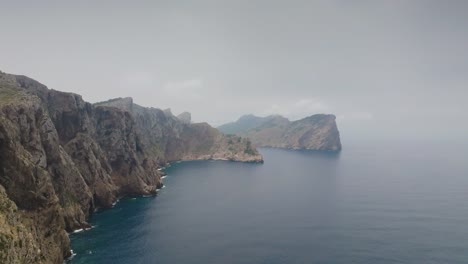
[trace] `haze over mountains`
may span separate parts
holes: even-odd
[[[391,264],[397,260],[403,263],[468,263],[468,238],[466,200],[468,146],[468,0],[356,1],[305,0],[207,1],[25,1],[5,0],[0,6],[0,70],[24,74],[45,83],[48,87],[28,77],[0,72],[0,263],[62,264],[71,253],[69,232],[91,227],[90,217],[97,209],[111,208],[123,196],[152,196],[166,184],[158,194],[187,195],[179,204],[162,204],[159,196],[154,208],[168,208],[177,214],[163,219],[149,213],[141,228],[126,226],[141,233],[123,238],[121,250],[103,251],[93,246],[81,253],[106,253],[101,264],[116,258],[123,263],[163,263],[155,255],[141,261],[132,257],[142,252],[181,255],[188,261],[169,261],[164,263],[311,263],[358,263]],[[173,188],[171,176],[163,183],[164,168],[170,162],[190,160],[224,160],[255,163],[264,162],[256,146],[314,151],[261,149],[269,159],[262,165],[226,162],[188,162],[206,164],[183,173],[190,180],[181,189]],[[146,232],[153,227],[167,231],[166,241],[153,247],[150,242],[162,232]],[[105,235],[115,242],[125,230],[121,225]],[[227,184],[224,190],[214,179],[221,174]],[[132,249],[129,239],[142,238]],[[208,176],[206,167],[220,167]],[[203,194],[206,201],[186,194]],[[242,167],[249,167],[250,174],[242,174]],[[122,262],[125,253],[131,260]]]
[[[136,105],[131,98],[118,98],[93,104],[84,101],[80,95],[48,89],[45,85],[25,76],[13,75],[0,72],[0,185],[0,223],[0,241],[4,247],[0,259],[1,263],[61,263],[70,253],[70,242],[66,232],[89,227],[88,218],[98,208],[109,208],[122,196],[147,195],[154,194],[162,185],[160,167],[171,161],[184,160],[203,160],[210,159],[249,162],[264,162],[254,145],[263,146],[336,151],[342,149],[334,115],[315,115],[292,122],[280,116],[271,116],[263,118],[252,116],[244,116],[236,122],[219,127],[224,133],[206,123],[192,123],[190,113],[185,112],[175,117],[169,109],[164,110]]]
[[[227,134],[234,134],[240,136],[249,138],[256,146],[263,147],[272,147],[300,149],[336,151],[341,150],[341,144],[339,132],[336,123],[336,119],[335,115],[317,114],[296,121],[292,121],[279,115],[272,115],[265,117],[259,117],[252,115],[244,115],[236,121],[218,127],[219,130]]]
[[[468,134],[468,118],[467,90],[468,46],[468,1],[459,0],[449,1],[420,0],[404,1],[277,1],[259,0],[254,4],[249,1],[111,1],[90,1],[86,6],[80,1],[2,1],[0,12],[2,39],[0,70],[25,74],[44,82],[51,88],[78,93],[89,102],[99,102],[110,98],[132,96],[140,105],[174,109],[174,113],[191,110],[194,119],[218,126],[248,113],[259,115],[280,114],[292,120],[302,118],[311,113],[335,113],[345,142],[357,139],[442,139],[467,140]],[[223,111],[213,111],[214,106]]]

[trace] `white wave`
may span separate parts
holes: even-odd
[[[168,176],[166,175],[165,175],[160,178],[163,179],[164,179]]]
[[[114,207],[120,200],[121,199],[117,199],[113,204],[112,202],[112,207]]]
[[[70,257],[69,257],[63,262],[66,263],[74,258],[77,254],[75,253],[74,252],[72,248],[70,251],[71,254]]]
[[[89,226],[91,227],[77,229],[71,232],[74,233],[79,233],[81,232],[90,230],[96,227],[97,226]]]

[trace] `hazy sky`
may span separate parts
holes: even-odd
[[[91,102],[129,96],[141,105],[172,109],[175,114],[188,110],[195,121],[206,121],[216,126],[236,119],[242,114],[253,113],[258,115],[281,114],[294,119],[317,113],[336,113],[343,137],[368,137],[382,135],[386,137],[458,138],[468,136],[468,1],[373,1],[330,0],[326,1],[220,1],[42,1],[0,0],[0,70],[11,73],[28,75],[54,89],[78,93]]]

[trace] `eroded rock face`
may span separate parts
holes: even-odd
[[[258,117],[251,115],[241,117],[238,121],[220,126],[219,129],[223,132],[229,134],[234,134],[251,139],[254,144],[261,147],[271,147],[314,150],[329,151],[338,151],[342,148],[338,129],[336,123],[336,117],[333,115],[317,114],[292,122],[281,116]]]
[[[41,254],[41,247],[34,235],[34,233],[30,229],[26,227],[27,223],[34,219],[27,219],[27,216],[23,216],[19,211],[15,203],[7,197],[4,187],[0,185],[0,263],[43,263],[44,259]]]
[[[131,194],[135,195],[142,194],[153,194],[160,185],[160,176],[157,170],[157,163],[153,157],[147,154],[139,136],[136,131],[135,122],[130,113],[116,108],[103,106],[99,106],[95,108],[95,115],[97,127],[97,140],[99,144],[104,150],[112,169],[111,178],[115,182],[119,188],[119,193],[126,195]]]
[[[188,159],[222,159],[257,162],[263,159],[248,140],[235,136],[225,136],[207,124],[191,124],[174,116],[168,111],[138,106],[129,98],[113,100],[105,104],[93,105],[86,102],[79,95],[52,90],[27,77],[0,73],[0,263],[63,263],[64,258],[70,255],[70,242],[66,233],[76,229],[88,227],[87,218],[97,208],[110,207],[120,196],[154,194],[162,185],[159,166],[170,161]]]
[[[110,208],[115,200],[117,199],[118,191],[117,193],[118,188],[110,176],[112,171],[107,158],[104,152],[97,142],[87,134],[79,133],[76,137],[68,142],[64,147],[65,150],[72,159],[79,170],[83,179],[88,186],[93,197],[94,207]]]
[[[191,122],[191,114],[188,112],[184,112],[180,114],[177,117],[182,123],[186,124],[190,124]]]
[[[262,162],[263,159],[254,146],[252,146],[249,140],[234,136],[226,136],[206,123],[191,123],[187,112],[176,117],[168,110],[162,110],[154,108],[146,108],[133,103],[132,98],[119,98],[96,104],[99,106],[104,106],[121,109],[123,111],[130,113],[135,121],[136,131],[142,141],[142,145],[146,146],[149,156],[156,157],[158,162],[163,162],[181,160],[202,160],[207,159],[228,160],[248,162]]]
[[[1,86],[0,115],[0,183],[5,189],[8,199],[3,197],[4,202],[9,203],[8,198],[20,209],[15,211],[14,206],[9,206],[10,210],[2,213],[2,217],[8,220],[1,228],[1,234],[11,246],[0,249],[0,255],[7,256],[6,260],[17,260],[21,263],[63,263],[63,258],[69,255],[70,243],[66,231],[65,219],[71,220],[65,216],[70,204],[59,200],[59,196],[55,189],[54,181],[60,182],[64,178],[57,173],[66,171],[63,165],[70,160],[58,156],[64,153],[60,149],[56,132],[50,120],[42,108],[40,100],[36,97],[27,94],[12,86]],[[26,252],[11,243],[19,245],[19,240],[23,240],[29,245],[31,250]],[[53,167],[47,166],[53,160],[59,160]],[[14,98],[5,99],[5,94],[14,94]],[[76,219],[80,219],[83,215],[82,212],[77,212]],[[21,228],[14,233],[13,223]],[[62,190],[68,189],[69,185],[64,185]],[[57,151],[49,158],[47,154]],[[67,204],[65,208],[60,205]]]

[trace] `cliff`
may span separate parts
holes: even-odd
[[[120,196],[154,194],[162,185],[159,165],[173,160],[192,159],[224,159],[244,161],[261,161],[261,157],[256,150],[252,149],[248,140],[237,138],[231,149],[227,139],[233,138],[225,136],[215,129],[205,124],[187,124],[171,114],[157,109],[141,107],[128,100],[114,100],[114,105],[93,105],[84,101],[79,95],[52,90],[28,77],[0,73],[0,263],[62,263],[70,254],[70,243],[67,233],[76,229],[89,227],[87,220],[96,208],[109,208]]]
[[[155,108],[147,108],[133,103],[133,98],[118,98],[103,102],[97,103],[96,106],[112,107],[120,109],[124,111],[128,111],[136,122],[137,132],[141,137],[144,145],[148,147],[151,155],[157,158],[158,161],[194,160],[203,159],[210,159],[229,160],[249,162],[261,162],[262,158],[255,148],[251,147],[250,141],[233,135],[225,135],[206,123],[191,123],[191,119],[190,114],[186,112],[176,117],[168,110],[162,110]]]
[[[180,121],[184,123],[189,124],[191,123],[191,114],[188,112],[184,112],[180,114],[177,117]]]
[[[334,115],[317,114],[292,122],[281,116],[277,115],[265,117],[258,117],[251,115],[242,116],[238,121],[219,126],[218,129],[224,133],[231,134],[249,138],[256,146],[263,147],[271,147],[314,150],[329,151],[338,151],[342,149],[339,133]]]

